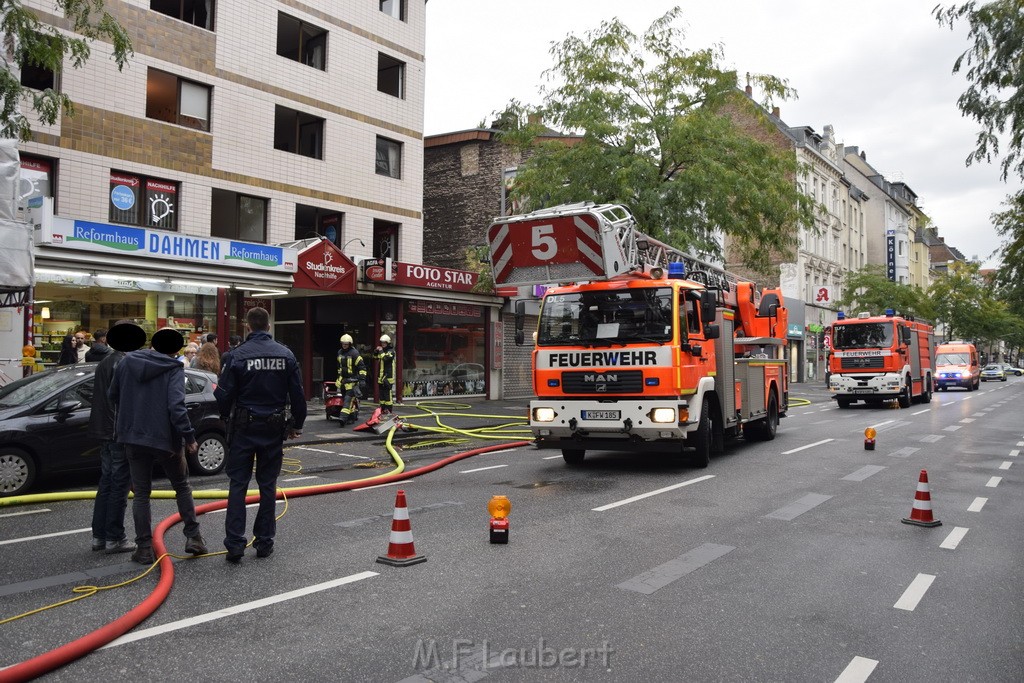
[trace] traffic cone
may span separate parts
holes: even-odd
[[[914,500],[910,517],[902,519],[903,523],[927,527],[933,527],[941,525],[941,521],[936,520],[933,518],[928,479],[926,470],[921,470],[918,484]]]
[[[404,490],[398,490],[397,492],[387,555],[377,557],[377,562],[394,566],[407,566],[426,561],[426,556],[417,555],[414,545],[406,500]]]

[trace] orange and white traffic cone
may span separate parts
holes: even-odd
[[[927,471],[921,470],[910,517],[902,519],[903,523],[927,527],[933,527],[941,525],[941,521],[936,520],[933,518]]]
[[[387,555],[377,557],[377,562],[394,566],[407,566],[426,561],[427,557],[416,554],[412,535],[409,515],[404,490],[398,490],[397,492]]]

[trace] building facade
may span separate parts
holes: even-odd
[[[75,102],[75,114],[49,127],[33,120],[33,139],[22,145],[22,199],[36,221],[36,305],[26,312],[25,337],[49,362],[67,331],[103,329],[122,317],[135,320],[151,331],[169,324],[193,338],[214,331],[223,345],[231,334],[242,334],[245,309],[258,303],[272,310],[275,336],[293,348],[302,363],[308,393],[318,394],[320,380],[334,380],[339,334],[352,333],[359,348],[370,351],[384,331],[397,338],[408,394],[454,392],[450,371],[463,363],[459,393],[484,393],[491,356],[488,322],[497,309],[496,299],[472,294],[453,270],[411,273],[422,261],[423,136],[425,13],[424,0],[328,0],[324,2],[221,0],[166,2],[107,0],[106,6],[131,36],[135,53],[128,67],[118,72],[109,45],[96,41],[86,67],[49,75],[54,85]],[[47,1],[27,1],[44,22],[67,32],[72,26]],[[44,87],[45,75],[22,72],[31,87]],[[420,335],[423,329],[470,329],[468,333]]]

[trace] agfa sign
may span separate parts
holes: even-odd
[[[343,293],[356,293],[356,266],[328,239],[323,239],[297,254],[298,266],[294,279],[294,288],[322,290]]]

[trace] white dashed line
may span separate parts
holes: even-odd
[[[87,528],[78,529],[28,537],[13,539],[4,541],[0,541],[0,545],[7,545],[17,543],[56,537],[87,532],[91,532],[91,527]]]
[[[879,662],[875,660],[859,656],[855,656],[836,680],[835,683],[862,683],[867,680]]]
[[[509,465],[503,464],[499,464],[501,465],[497,465],[467,470],[461,471],[458,473],[472,473],[482,471],[495,469],[507,467]]]
[[[706,475],[672,485],[667,487],[629,498],[592,509],[592,511],[604,511],[644,499],[696,483],[710,479],[715,477],[715,475]]]
[[[1000,470],[1008,470],[1012,466],[1013,462],[1014,461],[1003,461],[999,467]]]
[[[549,460],[554,459],[561,458],[564,456],[558,455],[554,455],[556,456],[551,456],[543,457],[542,460]]]
[[[30,510],[8,513],[0,514],[0,518],[12,517],[19,516],[42,513],[51,512],[51,510],[46,508],[38,509]]]
[[[329,454],[335,454],[335,452],[330,450],[321,449],[308,447],[304,446],[295,446],[291,448],[299,450],[305,450],[313,452]]]
[[[292,482],[313,479],[317,479],[320,477],[313,475],[304,476],[289,478],[281,481],[288,482]]]
[[[913,416],[914,416],[926,413],[930,411],[930,409],[924,409],[926,410],[917,411],[917,412],[910,414]]]
[[[894,604],[894,608],[909,611],[913,611],[916,607],[936,577],[931,575],[920,573],[915,578],[902,595],[898,601]]]
[[[1002,477],[992,476],[986,484],[986,487],[996,488],[1001,481]]]
[[[963,418],[960,422],[965,424],[969,424],[974,422],[975,420],[972,418]]]
[[[959,527],[955,527],[949,535],[945,539],[940,546],[939,548],[955,550],[970,528]]]
[[[817,446],[834,441],[831,438],[816,442],[800,447],[786,451],[785,451],[780,454],[785,455],[794,453]]]
[[[415,481],[412,479],[398,481],[362,487],[352,490],[355,491],[361,491],[374,489],[391,486],[413,483]]]
[[[944,431],[956,431],[960,429],[961,427],[957,425],[952,425],[944,428]]]
[[[987,501],[989,499],[985,497],[976,497],[969,507],[968,506],[967,511],[976,512],[980,512]]]
[[[1016,457],[1018,456],[1020,451],[1017,449],[1015,449],[1010,451],[1008,455],[1011,457]]]

